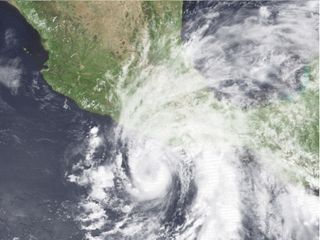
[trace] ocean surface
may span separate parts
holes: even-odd
[[[93,126],[98,125],[108,131],[113,123],[111,118],[99,116],[82,110],[70,99],[55,92],[44,80],[40,71],[45,68],[44,64],[49,55],[41,44],[39,35],[14,8],[7,3],[1,1],[0,9],[0,140],[0,240],[19,239],[73,239],[78,240],[83,238],[83,234],[73,219],[74,214],[77,210],[77,198],[85,191],[74,184],[67,182],[65,177],[66,169],[70,168],[77,154],[81,156],[80,145],[86,141],[87,133]],[[67,150],[79,146],[79,153],[72,153]],[[108,150],[108,145],[100,151]]]
[[[249,126],[248,111],[299,95],[304,88],[303,68],[318,55],[317,5],[315,1],[298,2],[280,1],[227,1],[193,2],[184,2],[183,26],[181,34],[184,42],[166,61],[157,66],[142,66],[135,82],[118,92],[123,106],[117,124],[109,116],[102,116],[82,110],[70,99],[52,90],[42,77],[41,70],[46,69],[45,62],[49,56],[41,44],[40,36],[26,21],[15,8],[4,2],[0,2],[0,240],[105,240],[141,240],[222,240],[235,239],[258,240],[276,239],[309,240],[318,238],[319,219],[317,189],[309,189],[289,181],[280,170],[282,158],[273,152],[254,148],[247,130]],[[179,69],[179,61],[186,65],[190,63],[188,71]]]

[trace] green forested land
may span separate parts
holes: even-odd
[[[98,8],[91,2],[80,3],[76,2],[35,2],[19,0],[12,2],[40,34],[44,45],[50,54],[47,63],[48,69],[43,71],[44,78],[55,90],[75,100],[80,107],[90,111],[111,116],[117,120],[120,105],[114,90],[118,76],[122,68],[122,64],[130,54],[139,55],[139,49],[134,47],[139,44],[142,31],[147,28],[151,42],[150,61],[157,61],[166,57],[170,40],[158,41],[163,35],[171,34],[175,38],[179,37],[181,24],[182,2],[135,2],[141,5],[141,13],[131,13],[128,9],[128,21],[119,24],[118,28],[128,29],[129,33],[123,39],[112,33],[103,37],[113,39],[109,45],[105,43],[101,37],[103,29],[94,34],[94,26],[89,32],[86,22],[78,16],[77,7],[87,15],[94,14],[98,20],[100,14],[105,14],[101,8],[105,7],[112,12],[112,7],[108,2],[100,3]],[[114,50],[114,45],[128,42],[132,46],[129,53],[129,47],[120,54]],[[114,8],[115,13],[110,16],[111,23],[119,20],[122,9]],[[137,16],[133,28],[130,14]],[[109,27],[106,22],[105,28]]]

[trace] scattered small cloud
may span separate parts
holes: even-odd
[[[17,45],[18,43],[18,39],[16,35],[16,31],[13,29],[7,29],[4,34],[4,38],[6,46],[7,47],[13,47]]]

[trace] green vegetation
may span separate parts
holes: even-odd
[[[143,3],[143,10],[146,15],[146,19],[149,24],[149,35],[151,43],[149,54],[149,59],[151,63],[155,63],[160,62],[166,59],[169,55],[172,48],[175,44],[179,43],[180,39],[180,33],[182,21],[182,1],[170,2],[163,4],[161,2],[153,1],[147,1]]]
[[[304,183],[305,185],[309,185],[317,188],[317,180],[319,177],[319,100],[318,77],[317,64],[305,72],[305,76],[308,81],[304,90],[290,100],[276,102],[265,107],[258,108],[251,113],[251,124],[252,130],[251,134],[253,142],[257,148],[267,148],[271,149],[273,153],[285,160],[288,165],[295,166],[290,168],[289,176],[293,176]]]
[[[142,70],[147,66],[140,66],[145,51],[149,47],[144,44],[150,44],[146,60],[143,64],[149,65],[164,64],[181,73],[191,69],[177,56],[171,55],[171,51],[180,41],[180,34],[182,15],[182,1],[104,2],[77,1],[73,2],[36,2],[17,0],[13,3],[40,34],[45,47],[49,52],[48,69],[43,71],[45,80],[57,91],[75,100],[80,107],[89,111],[111,116],[117,121],[121,106],[117,89],[119,80],[123,83],[122,87],[130,86],[125,94],[130,94],[147,78],[147,74],[141,76]],[[267,106],[262,106],[248,111],[250,128],[249,143],[251,148],[270,150],[289,165],[293,166],[290,171],[302,171],[302,176],[294,172],[289,173],[308,185],[316,184],[319,174],[319,109],[318,70],[319,60],[305,67],[305,73],[303,78],[304,90],[290,99],[274,102]],[[191,97],[195,104],[205,100],[210,96],[212,90],[204,90]],[[132,60],[127,73],[123,73],[123,66],[128,63],[130,58]],[[214,102],[211,107],[224,111],[219,102]]]
[[[43,71],[44,78],[51,85],[53,89],[75,100],[80,107],[90,111],[106,115],[111,115],[114,119],[118,118],[120,104],[115,89],[123,64],[133,53],[136,58],[140,56],[142,51],[141,42],[143,30],[147,28],[151,44],[150,59],[159,60],[167,56],[172,39],[164,40],[163,36],[169,33],[176,41],[180,33],[182,8],[182,2],[135,2],[135,9],[131,3],[113,2],[102,2],[98,3],[88,2],[34,2],[17,0],[13,3],[40,34],[45,47],[49,52],[49,58],[47,62],[48,69]]]

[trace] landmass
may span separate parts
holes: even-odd
[[[14,0],[10,2],[16,6],[29,22],[40,34],[43,43],[49,54],[47,69],[43,70],[44,77],[54,90],[72,99],[82,108],[92,112],[110,116],[117,121],[121,107],[121,102],[116,90],[119,79],[123,76],[124,67],[133,56],[138,65],[143,55],[145,37],[149,40],[148,62],[153,65],[169,56],[173,44],[179,43],[182,20],[182,1],[162,1],[152,2],[129,1],[121,2],[117,1],[99,2],[82,1],[54,2],[34,2]],[[309,82],[304,83],[305,88],[291,98],[279,100],[265,106],[258,106],[247,111],[248,123],[251,129],[248,144],[252,149],[265,149],[272,152],[277,158],[284,159],[288,173],[296,181],[303,181],[305,185],[318,190],[319,167],[319,74],[319,61],[317,60],[305,68],[304,78]],[[132,71],[132,75],[140,73]]]
[[[151,44],[149,57],[151,61],[157,61],[165,56],[167,43],[158,41],[159,37],[163,35],[173,34],[176,39],[180,37],[182,13],[182,1],[163,1],[159,2],[139,1],[96,1],[58,1],[50,2],[13,0],[11,2],[40,34],[42,41],[49,54],[47,62],[47,69],[43,70],[44,77],[54,90],[73,99],[81,107],[89,111],[111,116],[117,121],[120,105],[115,89],[118,78],[126,61],[134,55],[137,59],[141,53],[141,39],[147,34]]]

